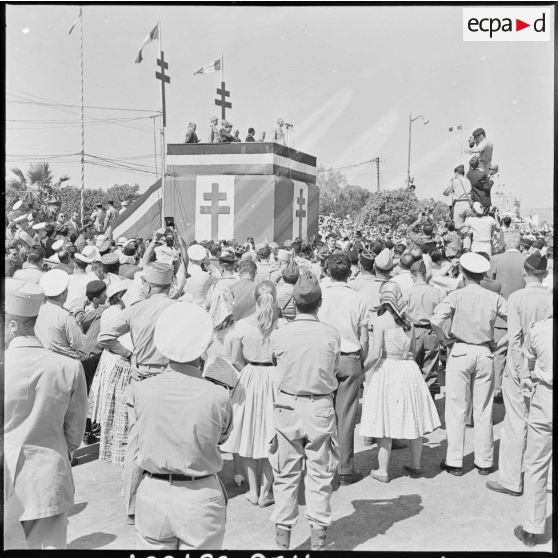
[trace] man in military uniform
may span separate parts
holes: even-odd
[[[494,324],[496,317],[507,318],[507,304],[503,297],[479,285],[491,264],[480,254],[469,252],[460,257],[460,265],[464,277],[465,287],[449,293],[435,309],[431,322],[433,330],[445,345],[454,344],[448,357],[446,368],[446,396],[445,417],[447,436],[447,456],[441,463],[441,468],[451,474],[461,477],[464,448],[465,419],[472,388],[473,394],[474,442],[474,461],[479,474],[488,475],[493,465],[493,425],[492,418],[494,377],[492,348],[494,344]]]
[[[508,300],[508,335],[509,345],[506,365],[502,382],[502,393],[506,411],[502,427],[499,458],[499,480],[487,481],[487,487],[492,490],[511,495],[520,496],[523,488],[522,481],[523,457],[526,443],[528,406],[523,395],[520,382],[520,376],[528,376],[522,352],[525,338],[533,323],[552,317],[553,313],[553,299],[552,292],[541,284],[547,271],[547,258],[536,252],[528,257],[524,263],[525,287],[510,294]]]
[[[110,200],[106,203],[108,205],[104,222],[104,230],[107,230],[111,226],[113,222],[118,216],[118,212],[114,206],[114,200]]]
[[[47,271],[40,280],[39,285],[44,292],[46,299],[45,303],[41,306],[35,325],[35,334],[45,348],[69,357],[80,360],[85,356],[83,352],[84,344],[83,334],[75,319],[64,306],[67,297],[69,280],[67,273],[60,269]]]
[[[209,132],[208,143],[219,143],[220,139],[218,138],[220,137],[218,125],[218,118],[217,116],[213,116],[210,120],[210,128]]]
[[[34,325],[43,301],[44,291],[36,284],[8,278],[5,283],[5,340],[8,345],[5,355],[4,475],[5,510],[17,499],[22,510],[20,518],[28,547],[32,549],[65,548],[67,543],[67,531],[68,513],[74,504],[74,486],[70,461],[70,454],[80,446],[84,430],[87,411],[86,384],[82,366],[78,360],[45,349],[34,333]]]
[[[274,331],[270,338],[270,346],[276,367],[276,377],[277,394],[274,413],[276,434],[272,442],[269,458],[274,472],[274,486],[275,508],[272,518],[276,526],[275,534],[277,546],[281,549],[289,549],[291,530],[298,518],[298,496],[302,473],[305,467],[306,514],[311,524],[312,550],[324,549],[327,529],[331,521],[331,503],[332,483],[338,461],[335,415],[333,397],[338,385],[339,357],[341,339],[338,330],[319,321],[317,313],[321,303],[321,290],[317,279],[311,272],[305,271],[301,275],[293,291],[297,314],[294,320],[287,325]]]
[[[525,455],[524,498],[524,518],[523,525],[517,526],[514,531],[515,536],[527,546],[533,546],[537,543],[536,536],[544,534],[547,516],[547,489],[549,472],[551,468],[553,440],[553,319],[549,318],[536,323],[531,327],[526,340],[524,350],[527,366],[520,373],[522,390],[531,395],[528,422],[527,445]]]
[[[227,390],[202,378],[199,358],[211,341],[213,326],[208,314],[198,306],[187,302],[179,302],[166,308],[156,320],[154,343],[161,355],[168,359],[168,364],[162,373],[129,386],[126,397],[130,422],[130,433],[126,459],[137,470],[136,534],[137,548],[153,550],[222,549],[225,530],[227,495],[218,475],[224,463],[218,446],[228,438],[232,425],[232,407]]]
[[[98,341],[106,348],[120,355],[121,349],[117,338],[126,333],[130,333],[133,346],[133,353],[128,351],[120,356],[131,359],[133,380],[139,381],[162,372],[168,366],[168,358],[159,352],[154,342],[155,323],[160,314],[169,306],[178,303],[169,297],[172,279],[172,266],[165,264],[154,262],[147,265],[144,269],[142,280],[142,288],[145,298],[125,308],[114,320],[109,328],[99,334]],[[127,462],[123,473],[124,483],[125,500],[129,524],[133,522],[135,506],[135,486],[137,482],[138,472]]]

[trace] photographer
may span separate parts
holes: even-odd
[[[434,228],[432,222],[432,216],[433,208],[428,207],[423,210],[425,211],[420,211],[416,220],[412,224],[407,227],[406,233],[410,242],[408,249],[412,248],[413,244],[417,246],[422,250],[425,244],[435,242],[433,234]],[[420,232],[417,230],[420,225]]]

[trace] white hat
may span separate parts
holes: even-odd
[[[23,203],[23,201],[21,200],[19,200],[15,202],[12,208],[15,211],[19,210],[21,207]]]
[[[78,253],[77,252],[74,256],[74,258],[80,261],[85,263],[90,264],[94,261],[93,259],[85,256],[85,255]]]
[[[33,230],[39,231],[42,230],[46,230],[46,226],[47,226],[46,222],[39,222],[41,223],[36,223],[36,224],[32,226]]]
[[[199,306],[189,302],[177,302],[167,307],[160,315],[155,325],[154,342],[157,349],[170,360],[181,363],[190,362],[201,356],[210,344],[213,333],[213,325],[208,313]],[[184,343],[184,339],[188,339],[188,343]]]
[[[291,252],[287,250],[283,249],[279,249],[277,255],[277,259],[280,260],[289,262],[291,259]]]
[[[35,283],[28,282],[14,278],[6,278],[5,283],[5,313],[22,317],[30,317],[37,316],[40,308],[44,299],[44,293],[42,288]]]
[[[154,285],[165,286],[172,284],[173,273],[173,269],[172,265],[168,265],[157,261],[147,264],[143,269],[143,278],[148,282]]]
[[[106,294],[108,299],[117,293],[127,291],[129,283],[127,280],[121,279],[123,280],[117,280],[110,283],[107,288]]]
[[[64,245],[64,241],[63,239],[59,239],[52,244],[52,248],[54,251],[58,251],[62,249]]]
[[[85,257],[94,261],[100,262],[101,260],[100,252],[96,246],[86,245],[83,249],[81,253]]]
[[[156,256],[156,261],[170,265],[173,265],[174,258],[174,254],[171,248],[167,246],[159,246],[154,249]]]
[[[117,242],[116,245],[119,246],[124,246],[128,241],[129,240],[125,237],[120,237]]]
[[[61,269],[54,269],[45,273],[39,281],[40,286],[44,291],[45,296],[54,297],[59,295],[65,291],[68,287],[69,277],[67,273]]]
[[[27,220],[27,215],[20,215],[20,216],[14,219],[14,221],[16,224],[20,224],[25,221]]]
[[[388,248],[384,248],[376,257],[374,261],[374,265],[381,270],[387,271],[393,268],[394,264],[391,252]]]
[[[187,250],[187,254],[190,259],[196,261],[200,261],[205,259],[207,255],[207,250],[200,244],[195,244],[190,246]]]
[[[462,255],[459,260],[460,265],[466,270],[472,273],[486,273],[490,268],[490,262],[486,258],[479,254],[474,252],[469,252]]]
[[[96,246],[98,247],[102,246],[106,239],[106,236],[102,234],[99,234],[96,238]]]
[[[484,212],[484,210],[480,202],[476,201],[475,201],[472,206],[473,211],[478,214],[482,215]]]

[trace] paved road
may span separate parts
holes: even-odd
[[[404,473],[403,466],[407,457],[407,450],[395,450],[392,455],[392,481],[385,485],[367,476],[355,485],[335,489],[332,501],[334,519],[328,534],[328,549],[332,550],[493,551],[515,551],[530,550],[513,537],[513,528],[522,521],[522,499],[492,492],[485,488],[486,479],[497,478],[497,473],[481,477],[474,468],[472,451],[473,430],[467,429],[464,475],[457,478],[439,470],[439,464],[445,452],[444,429],[439,429],[425,438],[423,454],[424,477],[412,479]],[[69,549],[135,549],[134,527],[126,525],[121,498],[120,468],[97,461],[98,446],[80,448],[81,463],[73,469],[76,488],[75,505],[71,513],[68,535]],[[239,489],[232,481],[233,469],[231,456],[226,455],[222,476],[230,495],[225,549],[272,549],[274,529],[269,518],[273,507],[262,509],[251,505],[244,496],[245,486]],[[17,507],[11,503],[6,507],[5,548],[24,548],[23,534],[17,521]],[[377,466],[377,447],[366,448],[358,435],[356,439],[356,466],[366,475]],[[293,532],[291,546],[300,550],[309,548],[309,527],[302,504],[300,519]],[[494,415],[495,421],[496,456],[498,452],[503,407],[497,404]],[[547,533],[542,543],[534,548],[538,551],[551,551],[551,515],[547,520]],[[442,418],[444,398],[440,395],[436,403]],[[549,516],[551,512],[551,495],[549,491]],[[299,501],[304,504],[302,493]]]

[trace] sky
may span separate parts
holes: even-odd
[[[553,100],[554,44],[550,42],[462,42],[462,6],[408,6],[129,6],[83,5],[85,106],[85,117],[85,187],[109,187],[114,184],[137,183],[145,190],[155,179],[156,169],[160,167],[160,82],[155,77],[158,42],[145,46],[142,64],[133,63],[141,43],[160,18],[163,48],[171,81],[166,90],[167,115],[166,142],[182,143],[187,122],[197,122],[199,135],[206,142],[210,117],[221,112],[214,104],[220,73],[192,75],[202,66],[224,56],[224,79],[233,105],[226,115],[243,138],[249,126],[269,134],[278,116],[295,125],[290,140],[296,149],[315,155],[320,165],[341,169],[350,183],[376,190],[376,165],[350,166],[380,157],[381,189],[399,188],[405,184],[409,135],[409,115],[423,115],[428,124],[419,119],[412,124],[411,172],[419,195],[449,201],[441,195],[456,165],[469,159],[461,152],[460,133],[447,131],[451,125],[463,125],[463,146],[473,129],[483,126],[494,145],[493,161],[501,168],[497,181],[514,196],[520,197],[523,209],[553,206],[554,105]],[[48,160],[57,175],[68,174],[75,185],[81,185],[80,70],[80,27],[67,34],[80,8],[68,5],[10,5],[6,7],[7,40],[6,79],[6,175],[13,166],[26,168],[30,162]]]

